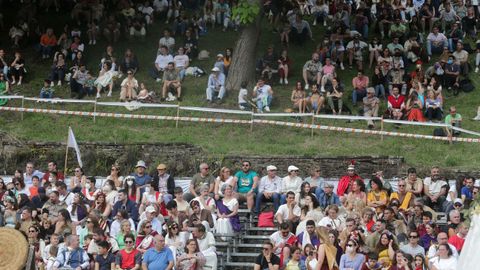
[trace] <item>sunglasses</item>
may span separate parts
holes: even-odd
[[[124,241],[126,245],[127,244],[133,244],[133,241]]]
[[[405,185],[398,185],[398,187],[405,187]]]
[[[410,235],[409,238],[413,238],[414,239],[419,237],[417,236],[416,236]]]
[[[241,165],[244,167],[249,167],[251,165],[245,164]]]
[[[29,230],[30,233],[36,233],[38,231],[33,230]]]
[[[128,72],[127,75],[132,75],[134,73]]]
[[[347,244],[348,247],[354,247],[354,245],[352,244]]]
[[[13,184],[16,186],[21,184],[17,182],[18,183]]]
[[[152,228],[152,226],[150,225],[146,226],[144,227],[146,228]]]

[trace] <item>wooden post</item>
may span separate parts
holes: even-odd
[[[67,131],[66,149],[65,159],[64,168],[64,174],[65,176],[67,172],[67,168],[68,152],[68,136],[69,138],[68,133]],[[70,130],[70,127],[69,128]]]
[[[94,123],[96,123],[96,117],[97,105],[97,101],[95,98],[94,106],[94,110],[93,119]]]
[[[22,122],[24,119],[24,110],[23,112],[24,106],[24,97],[22,97],[22,103],[21,101],[22,106],[21,104],[22,107],[21,118]]]
[[[254,110],[256,110],[252,107],[251,119],[250,132],[253,132],[254,116]]]
[[[177,107],[177,112],[176,117],[177,115],[176,124],[176,128],[178,128],[179,122],[179,117],[180,113],[179,115],[180,110],[180,106]]]
[[[312,116],[311,125],[312,125],[311,130],[311,136],[313,139],[314,134],[314,130],[313,126],[315,121],[315,113],[312,112]]]
[[[384,120],[382,115],[381,122],[381,133],[382,131],[381,136],[381,141],[385,140],[384,139],[383,130],[384,132]]]

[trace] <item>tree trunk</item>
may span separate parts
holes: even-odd
[[[249,25],[244,28],[236,43],[233,53],[232,61],[229,70],[226,85],[226,91],[234,91],[239,90],[242,83],[245,82],[250,85],[252,84],[255,79],[256,53],[257,46],[260,33],[260,18],[257,18],[256,22]]]

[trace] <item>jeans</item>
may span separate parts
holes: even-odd
[[[448,47],[448,42],[449,41],[445,40],[442,45],[442,43],[439,44],[441,45],[436,46],[429,40],[427,40],[427,52],[428,56],[430,56],[432,55],[432,51],[439,53],[443,52],[443,48],[446,47]]]
[[[44,46],[40,45],[40,50],[43,56],[44,55],[48,55],[50,57],[52,55],[53,47],[51,46]]]
[[[49,92],[45,91],[42,90],[40,93],[40,98],[50,99],[53,98],[53,92]]]
[[[56,67],[52,68],[51,74],[49,79],[52,81],[58,80],[59,81],[63,82],[65,78],[65,75],[66,71],[65,67]]]
[[[218,93],[218,99],[222,100],[224,96],[226,91],[224,86],[221,86],[219,90],[212,87],[208,87],[206,90],[206,92],[207,100],[212,101],[214,95]]]
[[[475,60],[475,64],[477,67],[480,66],[480,53],[477,53],[476,56]]]
[[[383,84],[379,84],[374,87],[375,91],[375,95],[376,97],[380,97],[380,95],[384,97],[385,98],[386,98],[385,89],[384,85]]]
[[[359,101],[363,100],[364,97],[366,97],[366,90],[358,90],[354,89],[352,93],[352,102],[354,106],[356,105],[357,101]]]
[[[259,111],[263,111],[263,107],[264,108],[268,106],[269,107],[270,105],[272,100],[272,96],[269,95],[265,98],[258,98],[256,102],[257,103],[257,107]]]
[[[274,209],[275,213],[278,209],[280,204],[280,194],[278,193],[273,193],[271,198],[269,199],[265,198],[264,194],[262,193],[258,193],[256,197],[255,210],[256,214],[260,212],[260,207],[262,202],[269,200],[269,201],[273,201],[274,207]]]

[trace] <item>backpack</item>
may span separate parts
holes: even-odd
[[[474,87],[470,79],[466,78],[466,79],[461,80],[459,84],[461,89],[466,93],[471,92],[474,90]]]

